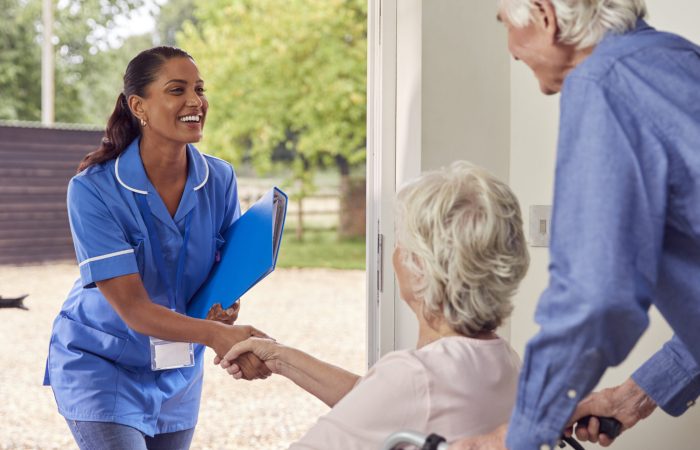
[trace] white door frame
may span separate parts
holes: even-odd
[[[391,263],[391,256],[394,246],[394,196],[399,186],[420,173],[421,161],[421,28],[422,0],[369,0],[368,29],[367,193],[367,260],[368,362],[370,366],[389,351],[414,345],[416,332],[412,316],[406,321],[406,316],[411,314],[399,297]]]
[[[367,285],[367,339],[368,365],[372,366],[388,349],[387,344],[393,342],[394,286],[386,249],[393,243],[393,227],[393,222],[389,214],[395,183],[395,156],[396,146],[395,131],[396,119],[395,115],[396,99],[396,0],[369,0],[368,16],[367,135],[367,218],[366,249]]]

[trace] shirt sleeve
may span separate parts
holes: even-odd
[[[541,329],[527,345],[519,384],[517,401],[511,419],[507,441],[508,448],[513,450],[539,448],[545,444],[553,448],[576,405],[595,385],[607,367],[616,365],[623,361],[648,325],[648,312],[656,280],[664,230],[667,162],[654,129],[631,107],[593,81],[579,78],[566,82],[562,93],[560,126],[550,248],[549,285],[540,298],[535,317]]]
[[[67,198],[68,212],[71,230],[82,282],[84,288],[94,288],[96,282],[115,277],[138,272],[138,267],[135,255],[134,245],[128,241],[122,228],[117,222],[95,188],[89,182],[78,177],[74,177],[69,184]]]
[[[291,450],[321,450],[341,448],[347,450],[361,450],[369,448],[379,448],[389,435],[397,431],[406,430],[422,430],[426,426],[430,409],[428,377],[425,368],[415,357],[404,351],[391,353],[380,360],[332,410],[324,416],[297,442],[291,445]]]
[[[632,375],[633,379],[664,411],[673,416],[681,416],[689,407],[693,406],[700,393],[700,367],[685,345],[675,336]]]

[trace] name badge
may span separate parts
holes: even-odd
[[[184,342],[175,342],[167,341],[152,337],[150,339],[151,370],[155,371],[194,366],[194,348],[192,343]]]

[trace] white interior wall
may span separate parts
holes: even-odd
[[[397,16],[397,187],[424,171],[438,168],[458,159],[467,159],[487,168],[503,179],[509,179],[509,60],[506,54],[491,51],[491,43],[498,47],[506,46],[506,36],[496,21],[493,5],[488,2],[472,2],[468,10],[462,0],[399,0]],[[415,346],[417,332],[414,314],[397,297],[395,308],[395,348],[407,348]],[[509,334],[506,327],[502,334]]]
[[[397,0],[397,58],[396,153],[396,173],[394,191],[398,191],[401,185],[419,175],[422,170],[423,159],[421,154],[423,97],[422,92],[422,80],[424,68],[422,61],[423,54],[422,35],[422,0]],[[394,349],[415,347],[417,332],[416,318],[411,311],[399,297],[399,290],[394,280],[393,300],[394,306],[394,336],[393,345]],[[387,263],[391,261],[394,241],[386,239],[387,245],[385,252]]]
[[[528,206],[540,204],[551,204],[554,178],[555,150],[558,120],[558,96],[547,97],[540,94],[534,77],[528,68],[520,62],[511,61],[511,148],[510,183],[520,200],[528,224]],[[644,422],[619,438],[614,447],[621,449],[683,449],[688,450],[700,448],[694,435],[694,428],[700,421],[700,408],[695,408],[680,418],[671,418],[659,410]],[[517,351],[522,355],[526,342],[538,329],[533,320],[536,302],[547,283],[548,252],[546,248],[530,247],[532,261],[530,269],[515,300],[517,306],[511,322],[511,341]],[[693,0],[679,0],[672,2],[660,0],[646,0],[650,14],[649,23],[659,29],[673,31],[700,43],[700,28],[697,24],[697,19],[700,15],[700,3]],[[607,372],[598,388],[617,385],[623,381],[671,336],[671,331],[657,312],[652,310],[650,327],[628,358],[622,365]],[[586,448],[603,448],[590,444]]]
[[[488,169],[500,178],[507,181],[509,176],[509,58],[505,52],[493,50],[506,48],[506,35],[497,21],[493,2],[488,1],[440,0],[423,0],[423,51],[422,170],[428,170],[444,166],[457,159],[466,159]]]
[[[464,0],[399,0],[398,20],[397,61],[397,187],[422,172],[444,166],[455,160],[466,159],[487,168],[501,178],[507,180],[509,172],[509,59],[505,53],[492,51],[492,47],[505,48],[506,37],[496,20],[493,5],[489,2],[470,2],[467,10]],[[415,317],[402,301],[396,299],[395,348],[415,347],[417,333]],[[420,61],[420,73],[410,66]],[[409,113],[404,108],[420,106]],[[418,33],[413,27],[420,25]],[[508,334],[507,327],[502,333]]]

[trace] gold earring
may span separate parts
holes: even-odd
[[[143,119],[140,119],[140,123],[142,127],[146,127],[147,126],[147,122]]]

